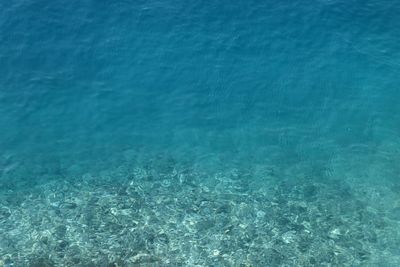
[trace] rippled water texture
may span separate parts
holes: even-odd
[[[400,89],[400,2],[395,0],[217,1],[77,1],[20,0],[0,2],[0,233],[0,239],[0,266],[84,265],[102,255],[112,264],[141,264],[200,266],[264,266],[399,266],[400,262]],[[91,234],[110,237],[96,243],[81,230],[94,228]],[[201,236],[216,236],[230,245],[201,241]],[[162,228],[164,221],[147,221],[152,217],[169,221],[178,228]],[[300,228],[287,226],[308,212]],[[100,228],[108,219],[121,228]],[[70,225],[71,219],[91,217],[80,224]],[[194,227],[208,216],[213,217],[199,229]],[[135,239],[123,240],[127,231],[134,232]],[[327,255],[313,258],[318,247]],[[112,198],[101,204],[93,200],[94,195],[100,199]],[[78,247],[80,259],[69,256]],[[26,238],[33,228],[37,233],[34,237]],[[50,219],[34,221],[36,216]],[[113,240],[120,245],[105,244]]]

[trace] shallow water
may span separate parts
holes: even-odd
[[[311,0],[307,1],[251,1],[219,2],[152,0],[148,1],[101,3],[93,1],[64,2],[27,0],[0,4],[0,230],[0,264],[7,266],[29,266],[51,264],[58,266],[95,265],[120,266],[138,264],[201,266],[397,266],[400,262],[399,210],[400,206],[400,90],[400,2],[392,0],[368,1]],[[135,238],[126,237],[129,230]]]

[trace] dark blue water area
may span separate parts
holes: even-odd
[[[123,166],[158,166],[154,161],[174,162],[174,168],[191,169],[206,173],[212,188],[217,173],[250,170],[245,182],[266,180],[265,172],[274,173],[274,183],[285,180],[322,183],[329,181],[340,181],[368,191],[368,203],[388,197],[380,212],[386,216],[399,209],[400,141],[400,2],[392,0],[220,1],[184,1],[162,0],[138,1],[73,1],[19,0],[0,2],[0,183],[4,190],[15,192],[34,186],[41,187],[54,180],[58,183],[89,176],[97,177]],[[395,244],[400,239],[391,239],[391,253],[394,263],[400,256]],[[328,231],[335,242],[338,235],[335,229]],[[284,244],[291,243],[291,235],[283,235]],[[398,223],[398,214],[392,216],[389,221]],[[252,266],[268,266],[254,260]],[[349,263],[356,267],[363,259]],[[337,261],[338,266],[352,261]],[[197,263],[186,261],[187,266]],[[233,259],[230,264],[241,262]]]
[[[294,149],[307,143],[331,141],[340,149],[360,144],[375,148],[389,139],[398,143],[399,119],[398,90],[400,66],[398,44],[399,28],[399,5],[392,1],[349,2],[331,1],[304,1],[216,3],[168,1],[100,3],[89,1],[66,3],[43,1],[2,3],[1,30],[1,148],[5,157],[15,158],[15,162],[35,159],[35,164],[45,165],[55,160],[68,166],[72,162],[88,162],[84,169],[97,165],[96,160],[110,160],[128,149],[162,149],[174,154],[227,154],[229,158],[252,154],[268,157],[268,146],[288,146],[282,149]]]

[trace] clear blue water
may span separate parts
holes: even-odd
[[[398,183],[400,167],[400,2],[393,0],[344,1],[338,0],[280,1],[175,1],[171,0],[129,1],[25,1],[1,1],[0,6],[0,173],[3,186],[14,190],[33,185],[40,186],[56,178],[80,177],[89,173],[94,175],[125,164],[145,164],[160,155],[172,157],[178,165],[190,165],[211,174],[231,169],[272,166],[278,171],[278,179],[306,177],[312,180],[336,179],[368,184],[372,188],[377,185],[388,186]]]

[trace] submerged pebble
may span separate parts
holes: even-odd
[[[324,186],[291,182],[291,187],[284,189],[274,184],[256,188],[248,187],[245,192],[230,179],[222,187],[203,178],[198,180],[194,179],[190,185],[166,186],[166,181],[171,181],[165,173],[157,182],[148,180],[144,171],[142,176],[138,174],[134,180],[128,175],[126,181],[109,187],[109,181],[83,184],[63,188],[63,194],[55,194],[51,200],[62,205],[50,206],[43,197],[45,191],[57,192],[58,188],[51,184],[32,189],[30,198],[25,200],[20,207],[13,207],[13,222],[3,219],[11,216],[11,208],[1,207],[1,226],[8,231],[0,232],[0,251],[10,250],[17,253],[12,244],[18,243],[18,257],[14,266],[26,261],[45,266],[81,265],[86,266],[99,266],[104,262],[120,266],[140,265],[173,266],[197,265],[204,266],[246,264],[250,266],[295,266],[301,258],[301,265],[314,264],[349,266],[355,261],[370,262],[376,253],[386,253],[378,241],[384,236],[395,235],[397,230],[372,209],[365,210],[367,200],[355,197],[353,190],[344,204],[331,195],[340,195],[341,187]],[[32,247],[35,253],[47,252],[52,255],[50,263],[44,259],[32,259]],[[400,208],[396,207],[387,216],[393,220],[400,221]],[[63,195],[67,192],[73,201],[65,201]],[[49,216],[55,209],[59,210],[56,216]],[[120,189],[128,193],[120,195]],[[386,225],[378,227],[383,220]],[[33,240],[24,238],[28,234]]]
[[[11,216],[11,212],[9,208],[4,207],[0,207],[0,222],[1,220],[5,220],[7,219]]]

